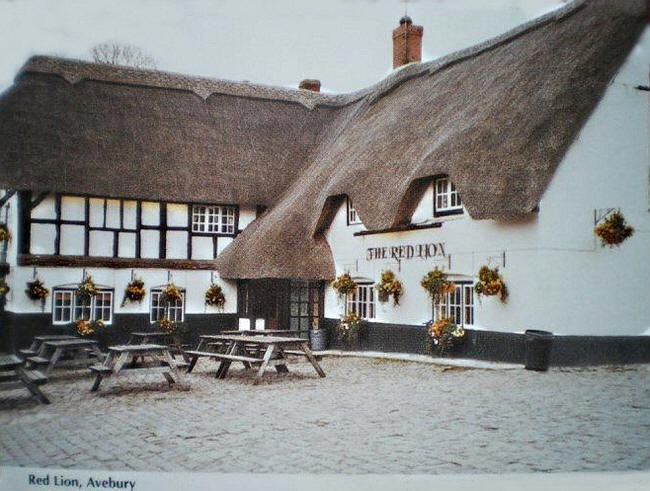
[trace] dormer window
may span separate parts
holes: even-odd
[[[356,210],[353,205],[352,201],[348,198],[347,201],[347,215],[348,225],[361,224],[362,222]]]
[[[460,196],[455,186],[448,177],[441,177],[434,180],[434,216],[439,216],[463,213],[463,208]]]

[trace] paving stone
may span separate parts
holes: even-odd
[[[650,468],[650,375],[646,366],[554,369],[542,374],[519,370],[443,370],[437,365],[369,359],[324,358],[325,379],[316,378],[309,364],[297,364],[290,375],[270,373],[259,386],[252,386],[252,372],[234,369],[230,378],[215,380],[214,366],[203,362],[190,377],[191,389],[185,392],[152,377],[125,377],[103,386],[98,394],[88,392],[92,380],[84,370],[60,370],[43,389],[53,401],[50,406],[39,406],[22,391],[0,393],[0,464],[70,468],[232,472],[387,473],[427,473],[564,472],[586,470],[646,470]]]

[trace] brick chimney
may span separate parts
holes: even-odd
[[[393,30],[392,36],[393,40],[393,69],[408,63],[421,61],[421,53],[423,30],[422,26],[413,25],[411,18],[405,15],[401,18],[399,27]]]
[[[321,83],[319,80],[313,79],[305,79],[300,82],[299,87],[301,89],[310,90],[316,92],[320,92]]]

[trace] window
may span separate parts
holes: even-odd
[[[363,223],[362,222],[358,215],[356,210],[353,205],[351,200],[348,197],[347,204],[347,215],[348,225],[359,224]]]
[[[220,234],[234,234],[235,230],[235,206],[216,206],[194,205],[192,209],[192,231],[196,232]]]
[[[434,313],[434,319],[436,320],[442,317],[447,317],[453,322],[458,325],[474,325],[474,286],[470,283],[456,283],[456,287],[455,292],[445,295],[439,303],[434,303],[433,309]]]
[[[365,319],[371,319],[375,317],[375,290],[373,284],[358,284],[356,291],[350,295],[348,295],[347,302],[347,313],[353,312]]]
[[[106,324],[112,324],[113,300],[113,290],[99,290],[98,294],[90,299],[81,299],[75,295],[75,289],[54,289],[53,296],[53,324],[57,325],[68,324],[79,319],[90,320],[101,320]]]
[[[152,290],[151,295],[151,299],[150,322],[154,323],[165,316],[165,312],[169,320],[176,322],[184,322],[184,311],[185,291],[181,290],[181,300],[176,300],[167,306],[161,303],[160,302],[161,290]]]
[[[448,177],[439,178],[434,180],[434,215],[439,215],[461,213],[463,212],[461,199],[455,186]]]

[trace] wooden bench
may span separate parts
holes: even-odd
[[[39,371],[24,369],[23,366],[25,362],[17,356],[8,354],[0,354],[0,390],[11,390],[19,388],[25,388],[41,403],[46,404],[50,403],[49,399],[42,393],[38,387],[48,382],[47,377]]]

